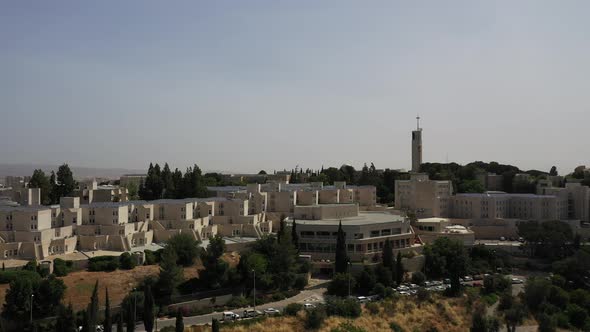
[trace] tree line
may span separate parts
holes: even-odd
[[[44,171],[40,169],[35,169],[28,184],[28,188],[39,188],[41,192],[41,204],[45,205],[58,204],[61,197],[69,196],[78,186],[77,182],[73,179],[73,174],[68,164],[64,164],[58,167],[57,174],[55,171],[51,171],[50,176],[46,175]]]

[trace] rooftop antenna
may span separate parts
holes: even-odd
[[[419,124],[420,118],[419,113],[416,118],[417,122],[417,130],[420,130],[420,126]]]

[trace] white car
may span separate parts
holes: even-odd
[[[473,278],[470,276],[466,276],[462,278],[464,279],[463,280],[467,282],[473,281]]]
[[[280,314],[280,311],[274,308],[268,308],[264,310],[264,313],[267,315],[275,315]]]
[[[403,296],[408,296],[411,294],[407,291],[400,291],[399,294]]]
[[[309,303],[305,303],[303,306],[304,309],[306,310],[310,310],[315,308],[317,307],[313,304]]]
[[[525,282],[521,279],[517,278],[511,278],[512,285],[513,284],[522,284]]]
[[[358,296],[356,299],[358,302],[362,304],[362,303],[366,303],[370,301],[369,300],[367,297],[363,296]]]

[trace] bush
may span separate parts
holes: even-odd
[[[25,270],[7,270],[5,271],[0,271],[0,284],[8,284],[14,280],[17,279],[26,278],[39,279],[40,275],[35,271]]]
[[[417,291],[417,297],[418,301],[422,302],[426,301],[430,299],[430,292],[425,289],[421,288]]]
[[[136,267],[137,262],[135,257],[129,253],[125,252],[119,256],[119,264],[121,269],[130,270]]]
[[[567,306],[567,313],[569,318],[569,322],[574,326],[578,328],[582,328],[585,324],[588,317],[588,315],[586,311],[582,308],[577,305],[573,304],[571,304]]]
[[[349,322],[343,322],[337,327],[331,329],[330,332],[366,332],[366,330],[360,327],[358,327]]]
[[[302,290],[306,287],[308,283],[308,279],[307,276],[303,275],[298,275],[296,278],[293,286],[295,289]]]
[[[159,256],[158,252],[156,252],[149,250],[144,250],[145,259],[144,264],[145,265],[155,265],[159,263]]]
[[[119,268],[119,257],[113,256],[99,256],[90,258],[89,257],[88,270],[93,272],[98,271],[106,271],[108,272],[113,271]]]
[[[365,307],[371,314],[376,315],[380,312],[380,308],[378,304],[377,303],[369,302],[371,303],[367,303]]]
[[[65,261],[61,259],[57,258],[53,260],[53,273],[57,276],[65,276],[72,271],[72,262],[70,261]]]
[[[498,301],[498,297],[496,294],[492,293],[493,294],[487,294],[482,296],[481,299],[486,305],[490,306],[494,304]]]
[[[559,312],[553,316],[556,323],[558,327],[565,329],[569,329],[570,327],[569,321],[569,317],[564,313],[563,312]]]
[[[327,303],[327,314],[330,316],[334,315],[353,318],[361,316],[361,307],[359,302],[354,299],[329,298],[326,303]]]
[[[401,327],[400,325],[395,322],[391,322],[393,323],[390,323],[390,327],[392,331],[397,332],[404,332],[404,331]]]
[[[302,310],[303,309],[303,305],[298,303],[290,303],[285,307],[284,312],[287,315],[292,316],[296,316],[298,312]]]
[[[319,329],[321,326],[327,315],[326,316],[326,312],[325,307],[321,306],[310,310],[307,314],[305,324],[305,328],[308,330],[312,330]]]
[[[412,274],[412,278],[411,279],[412,283],[419,285],[423,285],[426,280],[426,276],[421,272],[416,272]]]
[[[235,307],[239,308],[241,307],[245,307],[249,305],[249,301],[243,296],[233,296],[227,303],[226,305],[229,307]]]
[[[539,324],[538,331],[541,332],[554,332],[556,329],[556,323],[554,319],[550,316],[546,314],[541,314],[537,319],[537,320]]]
[[[354,276],[346,273],[339,273],[335,274],[332,280],[329,284],[327,288],[328,294],[333,295],[341,296],[343,297],[348,295],[350,289],[351,291],[354,290],[356,283]]]

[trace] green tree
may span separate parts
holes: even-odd
[[[158,298],[163,304],[170,303],[171,297],[175,291],[177,286],[183,281],[183,271],[181,267],[177,265],[177,257],[174,249],[167,246],[162,252],[160,262],[160,271],[158,280],[156,284],[156,287]]]
[[[550,170],[549,175],[553,176],[557,176],[558,174],[558,172],[556,166],[552,166]]]
[[[37,286],[34,285],[35,293],[33,304],[34,304],[34,311],[41,317],[51,316],[57,313],[58,310],[66,290],[65,283],[60,279],[55,277],[55,275],[50,275],[48,278],[41,280]]]
[[[117,322],[117,326],[116,331],[119,332],[124,332],[124,331],[123,315],[119,313],[118,317]]]
[[[51,190],[51,185],[49,179],[41,169],[35,169],[28,185],[29,188],[39,188],[41,193],[41,202],[43,205],[47,205],[51,204],[51,196],[50,198]]]
[[[339,296],[343,297],[349,295],[349,288],[352,292],[356,286],[356,282],[355,277],[347,273],[336,273],[333,277],[328,286],[327,289],[328,294],[333,295]]]
[[[346,249],[346,241],[344,232],[342,228],[342,223],[340,222],[338,227],[337,236],[336,246],[335,261],[335,273],[343,273],[347,272],[347,269],[349,260]]]
[[[261,170],[257,173],[260,175],[265,175],[268,173],[266,172],[267,171]]]
[[[154,298],[152,294],[151,285],[146,285],[144,289],[144,297],[143,314],[143,318],[144,326],[147,332],[152,332],[153,330],[155,317],[154,316]]]
[[[307,314],[307,315],[305,323],[305,329],[308,330],[315,330],[320,328],[323,322],[326,318],[327,316],[325,308],[322,306],[310,310]]]
[[[179,309],[176,314],[176,318],[175,327],[176,332],[184,332],[184,326],[182,313]]]
[[[550,281],[546,280],[542,278],[533,278],[535,277],[527,279],[525,286],[525,289],[523,298],[526,304],[532,311],[536,311],[542,303],[544,303],[548,297],[551,285]]]
[[[296,229],[297,224],[295,218],[292,223],[291,230],[291,241],[294,247],[298,250],[299,250],[299,236]]]
[[[164,198],[175,198],[176,196],[176,190],[174,185],[173,176],[173,175],[167,162],[165,164],[160,176],[163,188],[163,194],[162,194]]]
[[[510,332],[515,332],[518,325],[522,324],[525,316],[525,311],[522,305],[518,304],[514,304],[511,308],[505,311],[504,316],[507,329]]]
[[[135,330],[135,324],[136,324],[135,320],[136,312],[135,313],[136,308],[135,306],[136,304],[132,301],[127,301],[127,305],[125,306],[126,322],[126,331],[129,332],[134,332]]]
[[[95,331],[98,324],[99,301],[98,294],[98,280],[97,280],[94,287],[88,307],[87,311],[88,315],[88,321],[91,331]]]
[[[587,311],[584,309],[575,304],[572,304],[568,305],[566,310],[569,318],[570,323],[574,326],[580,329],[584,327],[588,317]]]
[[[219,321],[217,319],[213,318],[212,321],[212,332],[219,332],[220,330]]]
[[[537,320],[539,324],[538,331],[539,332],[555,332],[556,330],[556,323],[554,319],[550,316],[544,313],[542,313],[538,316]]]
[[[199,279],[206,285],[211,288],[218,288],[222,286],[226,283],[228,276],[229,265],[223,260],[221,258],[225,250],[225,243],[223,239],[220,235],[217,235],[209,239],[210,242],[206,251],[201,252],[201,257],[204,267],[199,276]]]
[[[401,252],[399,250],[398,252],[396,262],[395,280],[398,285],[402,283],[404,278],[404,268],[402,260]]]
[[[5,297],[5,301],[2,313],[5,317],[10,318],[16,321],[25,319],[30,312],[34,281],[30,278],[16,278],[10,283],[10,287],[7,292]]]
[[[394,257],[392,244],[390,240],[386,238],[386,240],[383,247],[382,258],[382,265],[393,272],[394,270],[394,264],[395,260]]]
[[[58,314],[56,321],[55,328],[55,332],[78,332],[78,329],[76,325],[76,321],[71,303],[67,306],[69,307],[61,306],[59,307]]]
[[[198,246],[199,242],[192,236],[187,233],[182,233],[172,236],[167,242],[167,247],[169,247],[174,251],[177,256],[177,263],[183,266],[191,266],[199,254],[199,250]]]
[[[375,274],[372,268],[368,266],[364,266],[363,270],[361,271],[359,275],[355,278],[358,284],[358,292],[363,295],[368,295],[374,288],[377,282]]]
[[[56,197],[57,199],[56,204],[59,203],[59,198],[68,196],[76,189],[77,185],[76,181],[74,180],[72,172],[67,164],[64,164],[59,167],[57,172],[56,177],[57,182],[54,189],[57,193]]]
[[[111,314],[110,301],[108,291],[108,287],[105,291],[105,304],[104,317],[105,315],[103,326],[104,324],[104,332],[112,332],[112,327],[113,323]]]

